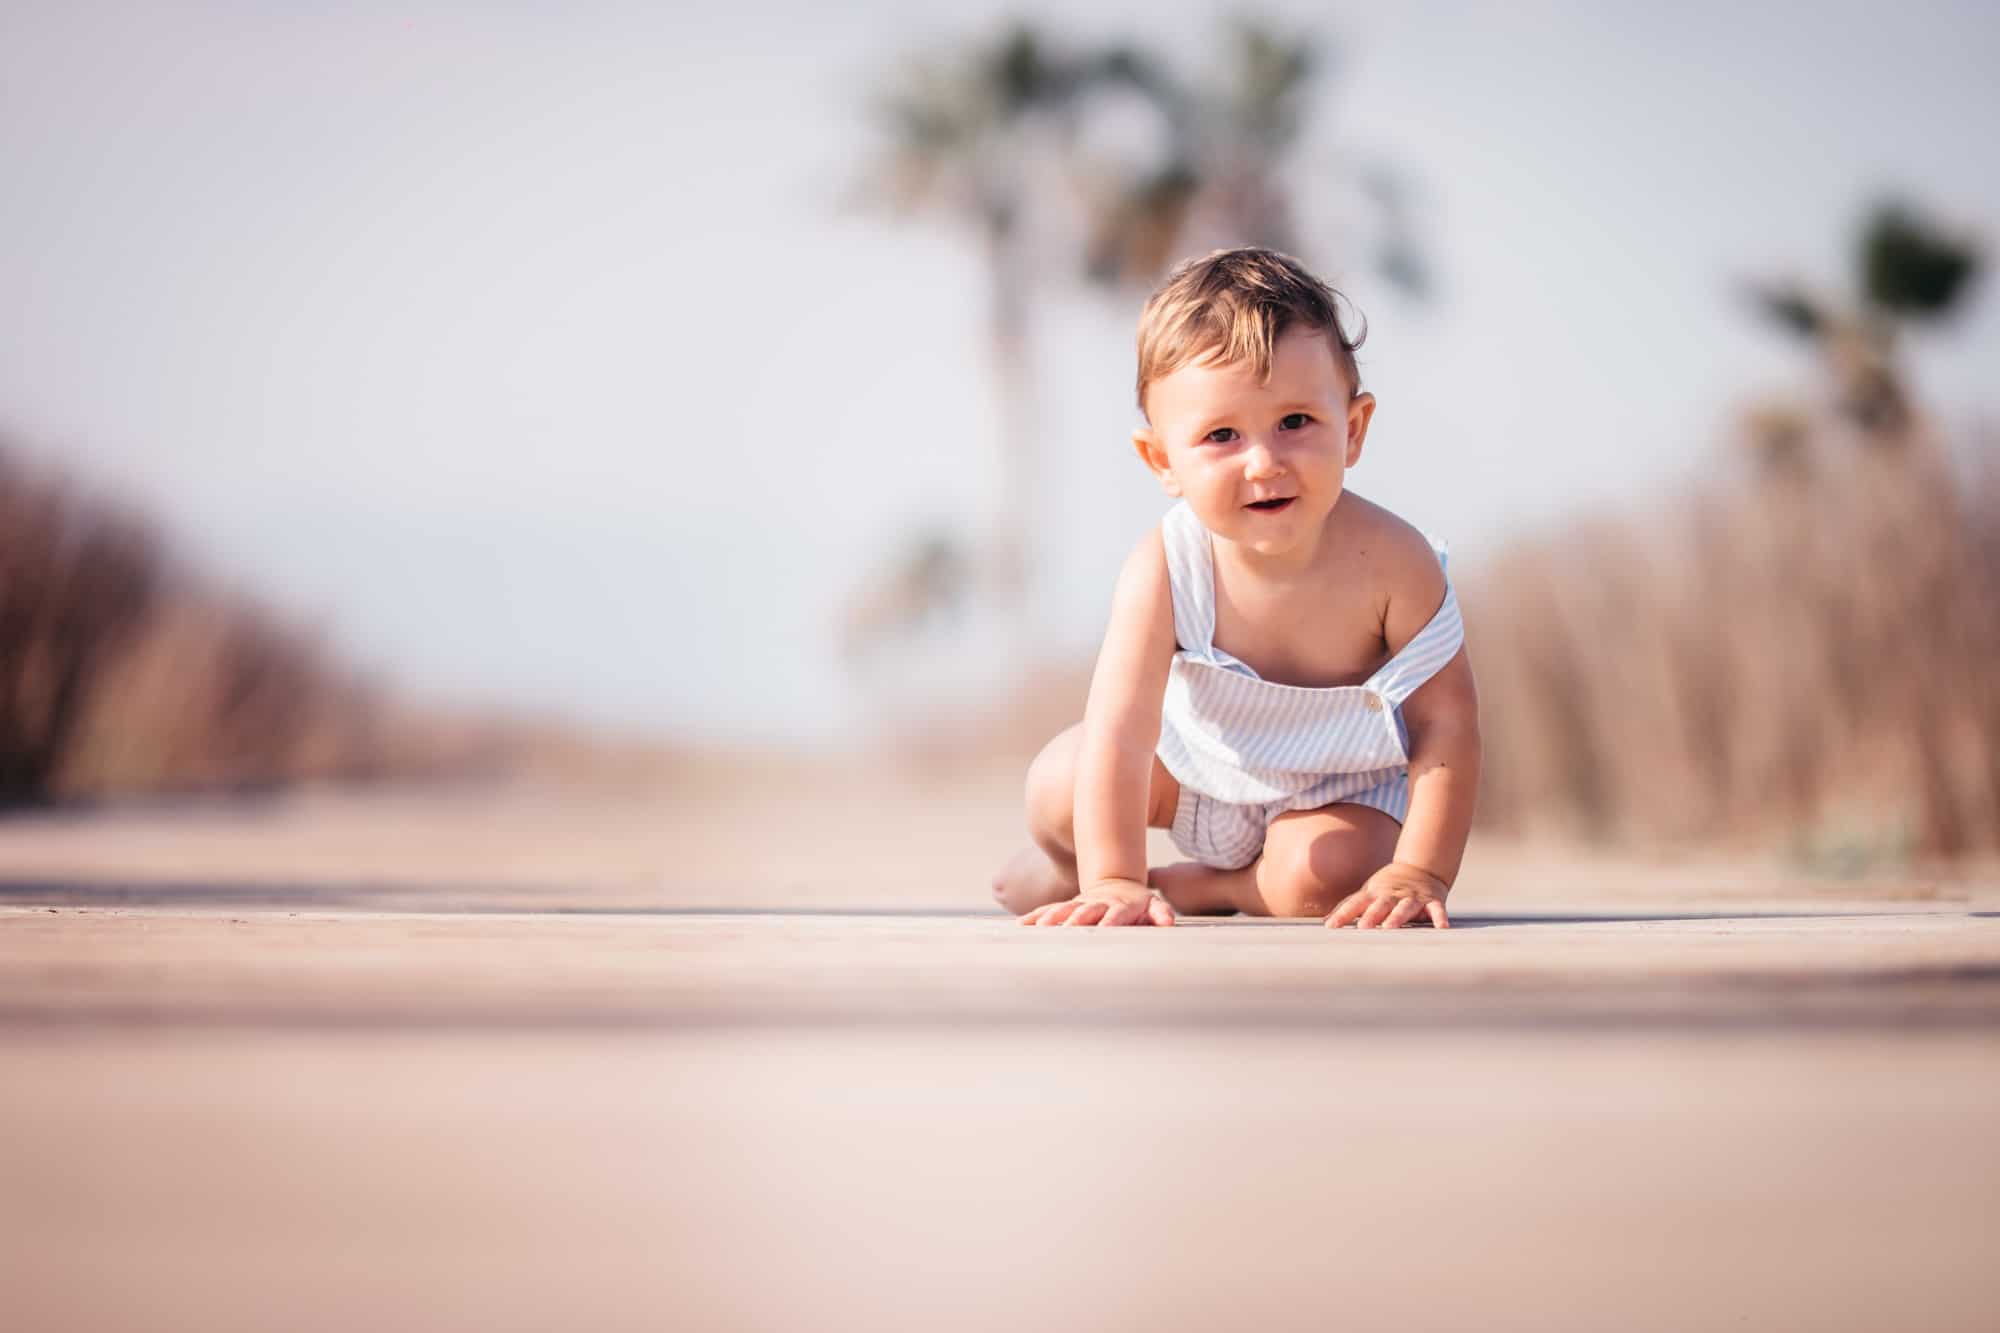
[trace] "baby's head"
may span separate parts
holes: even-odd
[[[1324,519],[1340,496],[1345,468],[1357,462],[1375,399],[1360,390],[1355,352],[1362,339],[1348,335],[1337,308],[1339,296],[1291,257],[1260,247],[1219,250],[1178,265],[1143,307],[1138,333],[1137,401],[1147,424],[1134,432],[1134,446],[1171,495],[1184,496],[1210,530],[1260,549],[1283,549],[1314,519]]]
[[[1259,246],[1220,250],[1177,264],[1145,304],[1138,327],[1137,399],[1140,412],[1151,422],[1147,391],[1156,382],[1188,364],[1205,360],[1221,363],[1247,362],[1263,380],[1270,376],[1276,343],[1289,328],[1306,327],[1327,334],[1327,345],[1343,375],[1349,396],[1361,392],[1355,351],[1366,336],[1349,338],[1336,307],[1342,297],[1288,255]]]

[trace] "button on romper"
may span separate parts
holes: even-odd
[[[1318,688],[1265,681],[1252,667],[1214,645],[1214,567],[1210,536],[1183,499],[1162,518],[1162,532],[1170,579],[1177,644],[1163,701],[1158,757],[1182,788],[1169,835],[1181,853],[1216,868],[1233,869],[1249,864],[1261,852],[1268,824],[1279,813],[1345,801],[1370,806],[1403,822],[1409,802],[1407,732],[1399,705],[1456,655],[1464,639],[1460,612],[1448,578],[1442,603],[1424,628],[1362,685]],[[1441,566],[1446,564],[1447,546],[1431,538]]]

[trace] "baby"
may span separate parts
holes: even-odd
[[[1476,691],[1443,549],[1402,519],[1344,487],[1345,472],[1359,461],[1376,400],[1359,389],[1357,363],[1332,291],[1286,254],[1244,247],[1181,263],[1143,308],[1138,334],[1139,455],[1176,503],[1123,563],[1081,723],[1054,737],[1028,769],[1026,812],[1033,842],[995,877],[994,896],[1026,925],[1172,925],[1176,913],[1323,916],[1328,926],[1450,925],[1444,906],[1469,834],[1481,757]],[[1147,871],[1145,828],[1162,828],[1190,861]]]

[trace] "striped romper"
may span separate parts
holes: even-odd
[[[1422,630],[1364,683],[1356,686],[1304,687],[1266,681],[1248,665],[1213,644],[1215,608],[1213,555],[1209,534],[1183,500],[1162,518],[1177,643],[1163,702],[1158,758],[1181,786],[1171,830],[1172,843],[1185,855],[1219,869],[1248,865],[1261,851],[1267,826],[1278,813],[1342,802],[1367,805],[1403,822],[1409,803],[1408,734],[1399,709],[1402,702],[1456,655],[1463,640],[1462,620],[1448,577],[1442,604]],[[1432,537],[1442,567],[1447,547]]]

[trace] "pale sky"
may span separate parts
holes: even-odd
[[[862,95],[894,56],[1026,13],[1058,35],[1146,38],[1194,63],[1218,29],[1180,6],[1020,6],[742,4],[683,17],[645,5],[365,6],[0,6],[0,422],[35,449],[149,505],[205,569],[324,629],[353,659],[421,692],[702,735],[832,739],[853,734],[908,682],[890,672],[872,697],[838,673],[829,643],[841,600],[917,524],[980,525],[996,447],[983,349],[984,274],[972,239],[943,225],[836,218],[827,201],[868,145]],[[1354,487],[1453,543],[1454,569],[1471,568],[1510,534],[1603,503],[1636,504],[1725,457],[1721,429],[1748,394],[1806,382],[1803,356],[1745,315],[1732,281],[1774,271],[1837,283],[1864,204],[1893,188],[1994,235],[2000,195],[1990,131],[2000,120],[2000,23],[1989,5],[1595,5],[1264,5],[1340,43],[1297,168],[1308,222],[1328,236],[1329,162],[1382,158],[1415,179],[1438,299],[1411,306],[1362,268],[1329,271],[1371,321],[1362,373],[1382,403]],[[1140,299],[1050,295],[1038,308],[1042,426],[1032,443],[1051,498],[1038,520],[1036,605],[1053,656],[1090,652],[1119,559],[1166,503],[1130,453],[1132,328]],[[1917,347],[1917,379],[1947,419],[1994,410],[2000,307],[1989,282],[1960,326]]]

